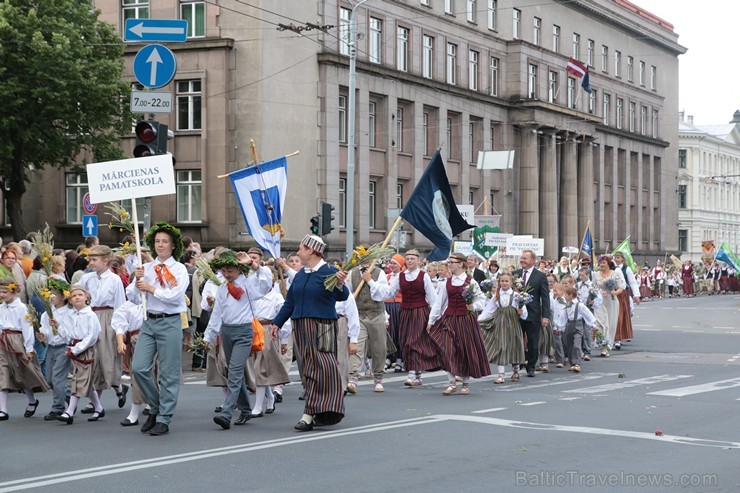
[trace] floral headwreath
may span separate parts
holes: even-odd
[[[184,248],[182,240],[182,234],[179,228],[177,228],[166,222],[158,222],[153,226],[151,227],[145,238],[145,242],[152,252],[155,252],[155,244],[154,240],[157,233],[164,232],[168,234],[172,237],[173,245],[173,251],[172,255],[174,259],[179,260],[183,253]]]
[[[250,269],[249,265],[240,263],[236,256],[236,252],[232,250],[226,250],[217,257],[211,261],[211,268],[215,271],[217,271],[223,267],[231,266],[239,268],[244,274],[248,273]]]
[[[65,298],[69,298],[70,289],[70,285],[67,281],[51,278],[47,282],[47,289],[57,291],[63,294]]]

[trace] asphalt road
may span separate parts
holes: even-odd
[[[383,394],[373,393],[371,381],[362,381],[357,394],[346,399],[346,419],[338,426],[299,434],[292,429],[302,413],[299,384],[286,387],[285,399],[274,414],[224,432],[212,422],[213,408],[221,402],[221,390],[205,387],[202,374],[187,373],[169,436],[153,437],[119,425],[128,409],[118,410],[111,392],[102,397],[108,415],[97,423],[87,423],[78,412],[75,425],[41,421],[50,403],[50,395],[40,395],[41,405],[35,418],[23,419],[24,396],[10,395],[10,421],[0,423],[0,492],[26,490],[38,492],[225,491],[463,491],[670,491],[728,492],[740,490],[740,429],[737,416],[740,397],[740,295],[649,302],[638,307],[635,314],[635,339],[609,358],[593,358],[578,375],[557,368],[515,384],[493,385],[492,377],[472,382],[471,396],[442,396],[447,378],[440,372],[426,376],[424,387],[410,389],[402,386],[403,375],[388,373]]]

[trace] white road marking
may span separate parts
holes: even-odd
[[[596,386],[562,391],[566,393],[580,393],[591,394],[603,392],[608,392],[621,389],[654,384],[692,377],[694,375],[661,375],[639,379],[616,383],[607,384]]]
[[[697,385],[677,388],[653,392],[649,392],[648,395],[654,395],[676,397],[680,397],[702,393],[726,389],[740,386],[740,378],[734,378]]]
[[[652,329],[642,328],[639,330],[644,331],[661,331],[664,329]]]
[[[560,381],[550,381],[539,384],[532,384],[514,385],[503,388],[496,388],[495,391],[500,392],[518,391],[536,388],[547,387],[555,385],[570,384],[602,378],[606,376],[616,376],[618,373],[595,373],[591,374],[583,375],[571,378],[565,378]]]
[[[500,408],[494,408],[472,411],[472,413],[477,414],[481,414],[486,413],[499,411],[508,409],[506,408],[498,407]]]
[[[565,401],[571,401],[583,399],[580,397],[563,397],[558,399],[558,400]]]
[[[735,327],[731,326],[716,326],[712,328],[715,329],[735,329]]]
[[[546,402],[542,401],[538,401],[536,402],[532,402],[519,404],[522,406],[533,406],[542,404],[546,404]]]

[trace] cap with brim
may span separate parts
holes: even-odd
[[[623,253],[621,252],[617,252],[613,254],[614,258],[620,258],[624,259],[625,257]]]
[[[250,247],[247,253],[250,254],[256,254],[262,256],[263,256],[263,252],[260,248],[254,247],[251,248]]]
[[[70,294],[74,293],[76,291],[80,291],[84,292],[88,297],[90,295],[89,294],[88,290],[81,285],[77,284],[73,285],[71,285],[69,289]]]
[[[214,270],[220,269],[224,267],[236,267],[245,272],[249,270],[249,265],[240,263],[236,256],[236,252],[232,250],[226,250],[220,254],[217,258],[215,258],[211,261],[211,265]]]
[[[314,235],[306,235],[301,242],[304,245],[318,253],[323,253],[326,247],[326,245],[323,240],[319,237]]]

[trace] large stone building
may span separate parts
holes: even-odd
[[[391,222],[385,211],[403,207],[434,150],[441,148],[457,203],[480,205],[485,197],[502,216],[502,231],[545,238],[546,256],[558,256],[562,245],[578,245],[589,221],[599,251],[614,246],[628,235],[641,256],[659,256],[678,247],[676,184],[678,159],[676,116],[678,105],[678,56],[685,51],[671,25],[625,0],[514,1],[494,0],[368,0],[355,10],[358,30],[355,204],[354,243],[382,241]],[[294,247],[307,230],[321,200],[335,204],[338,228],[326,238],[334,252],[343,251],[346,230],[349,50],[347,41],[352,3],[335,0],[226,1],[176,0],[95,0],[104,20],[121,28],[126,17],[190,19],[188,43],[170,45],[179,61],[175,80],[163,89],[173,92],[176,110],[160,117],[177,136],[169,145],[176,158],[177,196],[153,198],[152,216],[176,222],[186,233],[206,244],[245,242],[244,225],[228,182],[216,177],[243,166],[252,159],[247,140],[255,139],[260,160],[300,150],[300,155],[289,159],[289,189],[284,220],[287,248]],[[35,177],[26,212],[26,225],[48,222],[57,227],[59,240],[71,244],[80,240],[81,196],[85,190],[85,175],[47,171]],[[475,166],[478,150],[516,150],[514,170],[479,171]],[[588,95],[565,69],[570,56],[589,65],[592,92]],[[138,46],[127,47],[125,77],[134,82],[131,64]],[[417,233],[408,242],[423,249],[430,244]],[[127,153],[132,149],[133,133],[122,138]],[[297,31],[308,23],[329,28]]]
[[[729,124],[719,125],[693,125],[693,116],[681,117],[679,124],[679,170],[678,193],[679,221],[679,250],[684,253],[684,257],[697,261],[701,258],[703,241],[714,240],[717,249],[725,241],[735,253],[740,252],[740,110],[737,110]]]

